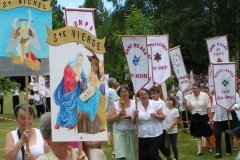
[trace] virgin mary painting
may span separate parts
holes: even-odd
[[[76,127],[78,128],[78,133],[89,133],[93,134],[100,131],[100,127],[103,123],[101,119],[97,114],[98,109],[100,102],[100,93],[98,88],[99,82],[97,76],[89,70],[88,77],[86,77],[83,67],[84,58],[82,53],[78,53],[73,61],[69,62],[64,69],[63,77],[60,83],[57,87],[54,93],[54,100],[56,105],[60,107],[55,126],[55,130],[61,128],[59,127],[72,129]]]

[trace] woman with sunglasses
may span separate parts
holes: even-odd
[[[21,105],[17,105],[15,109],[15,114],[16,120],[18,127],[16,130],[10,132],[6,135],[4,147],[4,159],[9,160],[34,160],[38,157],[45,154],[45,153],[49,152],[50,149],[47,143],[43,140],[42,135],[39,129],[33,128],[32,128],[34,116],[34,112],[33,108],[29,106],[29,129],[26,129],[26,118],[27,116],[25,103]],[[26,142],[29,142],[29,146],[30,152],[26,151]]]

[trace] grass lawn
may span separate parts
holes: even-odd
[[[198,157],[196,156],[197,150],[196,142],[195,140],[191,140],[192,137],[190,135],[179,132],[178,137],[178,145],[179,159],[182,160],[195,160],[199,159],[210,160],[214,159],[215,151],[214,149],[213,153],[209,153],[209,152],[204,150],[203,152],[203,156]],[[13,120],[15,119],[13,114],[12,103],[12,97],[10,93],[7,93],[7,94],[4,99],[4,114],[0,114],[0,160],[4,159],[3,158],[3,155],[4,141],[6,134],[10,131],[16,129],[17,125],[15,121]],[[107,160],[113,160],[111,157],[111,149],[108,145],[105,141],[103,147]],[[222,152],[223,158],[220,159],[223,160],[230,160],[235,159],[235,158],[237,154],[236,150],[231,156],[225,156],[225,145],[222,146],[223,154]],[[35,116],[35,122],[34,127],[38,127],[39,118]],[[20,97],[20,102],[22,102],[23,98],[23,92],[21,92]],[[223,134],[223,138],[222,142],[224,142],[224,136]],[[161,155],[162,158],[165,159],[164,156]],[[4,119],[2,118],[7,118],[8,120]]]

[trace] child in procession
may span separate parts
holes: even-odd
[[[175,98],[173,97],[169,97],[167,103],[166,121],[166,125],[167,141],[167,148],[171,148],[172,145],[172,151],[173,149],[175,159],[178,160],[178,156],[177,141],[177,137],[178,133],[177,124],[179,120],[179,114],[178,110],[174,107],[176,103]]]

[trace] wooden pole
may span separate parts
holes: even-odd
[[[184,105],[186,117],[186,121],[188,122],[186,122],[189,130],[190,131],[188,118],[188,114],[187,107]]]
[[[28,131],[29,127],[29,115],[30,117],[29,110],[29,103],[28,94],[29,96],[28,89],[28,76],[25,76],[25,85],[26,99],[26,128]],[[29,141],[27,141],[26,144],[26,151],[29,152],[30,152],[29,147]]]
[[[182,130],[181,128],[182,134],[182,141],[184,144],[184,135],[183,130],[184,126],[182,118],[182,114],[179,108],[178,106],[178,108],[180,115],[180,123]]]
[[[82,142],[78,142],[78,156],[79,158],[82,154]]]
[[[231,130],[229,116],[229,112],[227,112],[228,122],[228,129]],[[233,145],[232,142],[233,144],[232,140],[232,136],[230,135],[229,134],[230,138],[231,150],[233,149]]]
[[[138,131],[138,117],[136,117],[136,154],[137,160],[139,160],[139,144]],[[137,95],[135,93],[135,102],[136,110],[138,110],[137,101],[138,103],[137,99]]]

